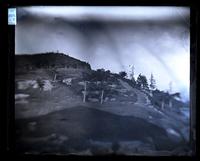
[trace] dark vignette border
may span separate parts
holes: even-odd
[[[3,30],[2,30],[5,37],[2,41],[2,45],[5,49],[3,53],[6,59],[1,59],[2,66],[1,70],[6,73],[5,77],[5,81],[1,83],[5,89],[5,93],[0,92],[2,95],[3,100],[5,100],[5,105],[1,112],[1,123],[3,123],[5,127],[3,128],[4,134],[1,133],[1,142],[3,146],[0,146],[1,150],[5,155],[7,157],[12,157],[15,159],[22,159],[26,160],[39,159],[62,159],[94,159],[99,158],[97,157],[92,157],[64,156],[56,156],[52,155],[48,156],[21,155],[15,154],[15,130],[14,105],[14,69],[15,63],[14,59],[15,47],[15,26],[7,26],[7,8],[11,7],[20,6],[28,6],[35,5],[33,6],[45,5],[49,6],[58,5],[85,6],[150,6],[189,6],[191,10],[190,33],[191,36],[190,41],[191,42],[190,47],[191,54],[190,55],[190,104],[191,108],[190,131],[191,148],[193,149],[192,157],[151,157],[134,157],[136,159],[172,159],[172,158],[177,160],[197,159],[197,155],[199,154],[198,140],[199,132],[198,115],[198,96],[199,96],[197,91],[198,87],[198,71],[197,67],[199,58],[198,54],[199,48],[199,12],[197,6],[194,1],[182,0],[164,0],[160,1],[156,0],[138,0],[134,1],[128,0],[119,1],[115,0],[84,0],[80,1],[76,0],[70,0],[66,1],[58,0],[49,1],[45,0],[6,0],[2,5],[2,17],[3,22],[1,26]],[[105,157],[99,157],[101,159],[133,159],[133,157],[116,156],[109,156]]]

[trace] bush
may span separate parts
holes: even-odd
[[[127,76],[127,73],[125,71],[121,71],[120,73],[119,71],[119,75],[123,78]]]

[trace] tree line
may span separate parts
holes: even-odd
[[[137,79],[135,79],[133,73],[130,74],[130,79],[134,85],[135,86],[138,88],[148,90],[155,90],[156,88],[156,81],[152,73],[151,74],[149,81],[151,83],[148,83],[146,76],[141,74],[141,72],[138,76]],[[122,72],[119,72],[120,77],[125,78],[127,77],[127,73],[124,71],[120,71]]]

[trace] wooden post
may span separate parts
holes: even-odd
[[[103,100],[104,90],[102,90],[101,97],[101,104],[103,104]]]
[[[164,108],[164,101],[162,100],[161,107],[162,111]]]
[[[86,92],[87,88],[86,81],[85,81],[83,94],[83,100],[84,104],[86,100]]]
[[[55,73],[53,81],[57,81],[56,80],[57,75]]]
[[[169,102],[169,107],[172,108],[172,103],[170,99]]]

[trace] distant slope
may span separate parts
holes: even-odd
[[[71,68],[86,69],[90,70],[91,68],[90,64],[79,60],[69,56],[62,53],[37,53],[39,54],[29,55],[15,55],[15,66],[17,70],[23,69],[27,70],[31,69],[44,68]]]

